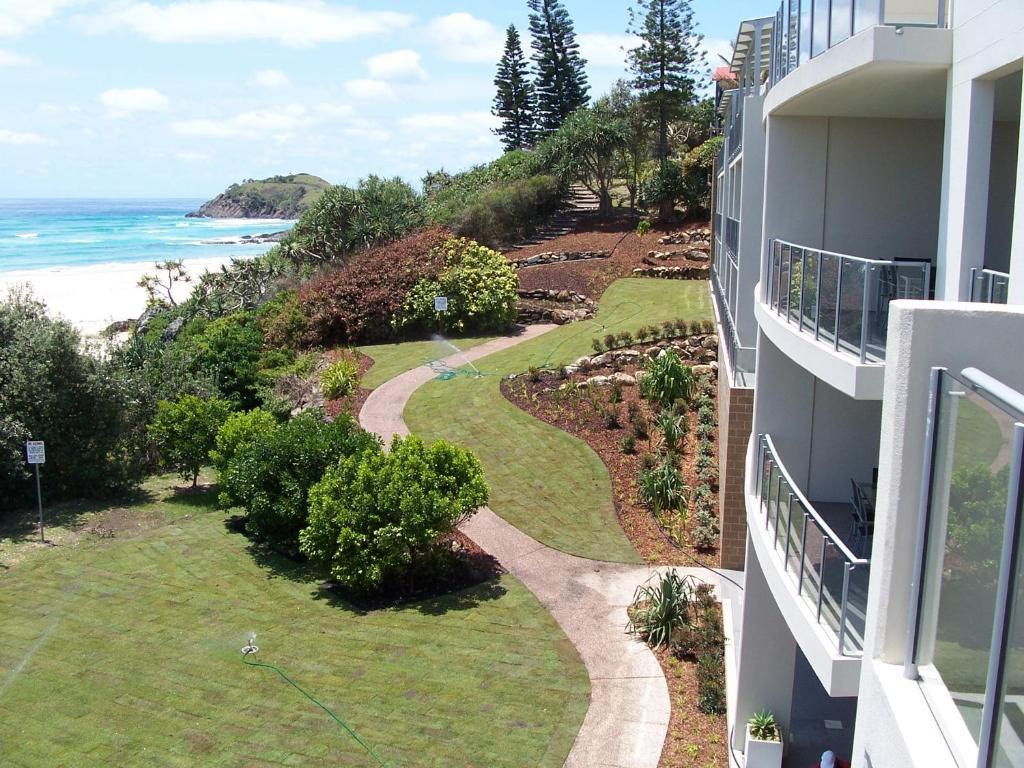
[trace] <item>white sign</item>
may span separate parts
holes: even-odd
[[[434,307],[435,311],[439,312],[448,311],[448,298],[443,296],[437,296],[434,300]]]
[[[45,445],[43,441],[28,441],[26,444],[26,449],[27,463],[32,464],[45,464]]]

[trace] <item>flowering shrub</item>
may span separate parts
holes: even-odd
[[[448,238],[431,255],[444,263],[444,268],[438,275],[423,278],[409,292],[393,322],[395,329],[438,329],[451,332],[490,331],[502,330],[514,320],[516,313],[518,278],[513,267],[502,254],[463,238]],[[434,310],[434,299],[439,296],[448,297],[448,309],[442,313]]]

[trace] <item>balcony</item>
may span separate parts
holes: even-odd
[[[729,217],[724,217],[724,243],[727,249],[729,249],[734,256],[739,254],[738,244],[739,240],[739,220]]]
[[[768,268],[764,290],[764,302],[772,313],[806,337],[862,364],[878,365],[885,362],[889,303],[898,299],[926,299],[930,297],[931,262],[911,260],[871,260],[802,246],[779,240],[769,242]]]
[[[862,31],[874,26],[922,27],[942,28],[946,26],[945,0],[783,0],[776,15],[775,28],[780,33],[773,35],[772,44],[773,48],[769,82],[771,87],[804,63]]]
[[[850,525],[853,519],[851,505],[824,502],[814,503],[807,500],[780,461],[770,435],[763,435],[759,438],[756,488],[762,525],[771,543],[772,550],[792,590],[819,626],[825,631],[839,656],[860,656],[863,649],[870,561],[854,553],[853,548],[866,551],[868,540]],[[848,531],[846,541],[836,530]]]
[[[1009,274],[985,268],[980,269],[974,268],[971,272],[971,280],[969,296],[969,301],[973,302],[1006,304],[1008,300]]]

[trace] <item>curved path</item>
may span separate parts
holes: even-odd
[[[637,586],[657,571],[652,567],[620,565],[576,557],[545,546],[525,534],[485,507],[463,526],[464,532],[501,562],[502,566],[527,586],[554,617],[583,658],[591,683],[591,702],[583,724],[564,765],[570,768],[657,768],[671,715],[668,688],[658,662],[646,645],[631,638],[623,631],[627,621],[626,609]],[[452,368],[543,334],[556,326],[529,326],[520,335],[499,338],[432,364],[407,371],[377,388],[365,402],[359,417],[361,425],[389,442],[393,436],[410,434],[402,417],[404,407],[415,390],[438,375],[439,369]]]

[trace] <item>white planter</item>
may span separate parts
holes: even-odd
[[[745,760],[746,768],[781,768],[783,755],[783,741],[762,741],[751,738],[749,725],[747,724],[745,742]]]

